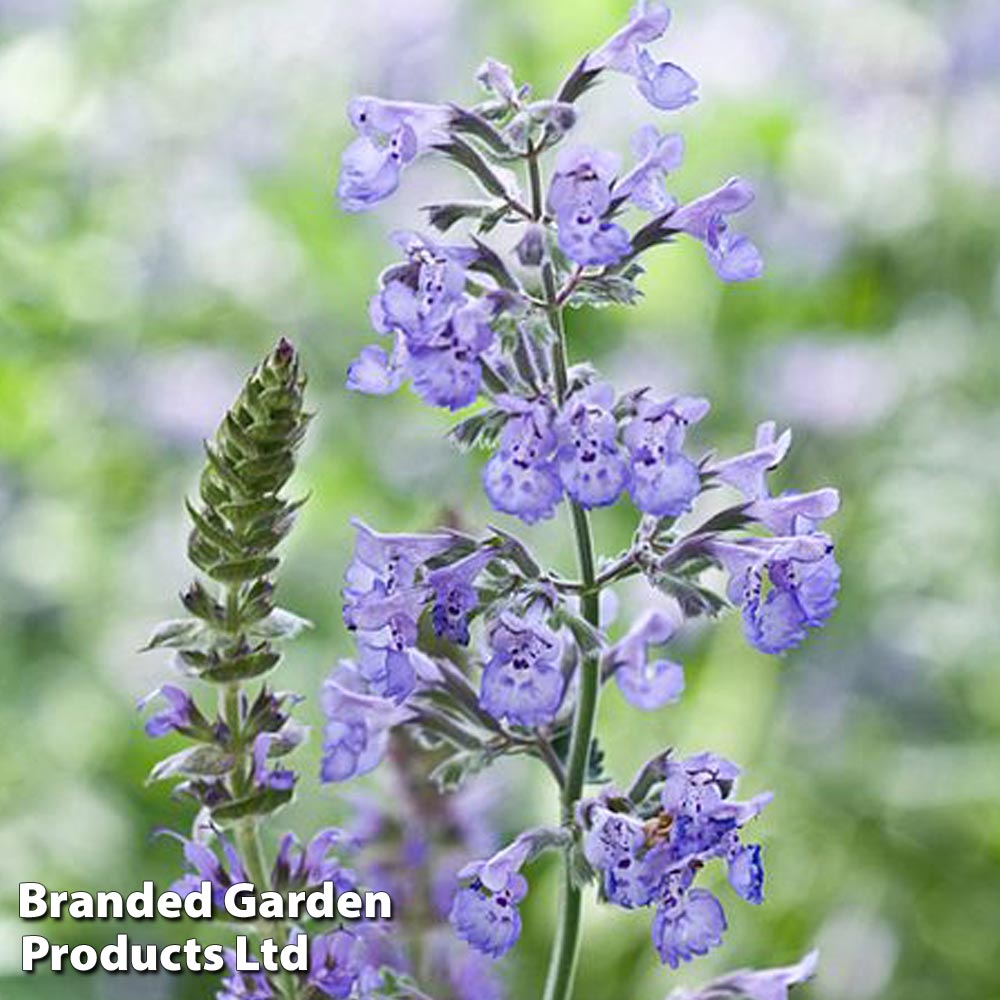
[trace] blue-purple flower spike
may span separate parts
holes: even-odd
[[[428,777],[449,794],[504,755],[526,755],[545,768],[560,791],[560,828],[522,833],[501,851],[471,847],[433,878],[433,911],[447,916],[468,963],[442,962],[454,992],[493,997],[498,989],[482,964],[509,954],[519,939],[532,858],[543,848],[561,852],[565,885],[544,999],[569,1000],[578,952],[581,885],[590,879],[607,905],[647,911],[654,953],[672,969],[723,946],[728,925],[764,902],[766,845],[745,833],[770,800],[770,792],[736,799],[737,766],[713,753],[655,755],[623,792],[603,773],[593,740],[599,695],[611,681],[631,707],[679,714],[691,659],[677,652],[690,620],[737,608],[748,643],[770,655],[791,650],[830,618],[840,575],[825,526],[840,504],[835,489],[773,492],[768,481],[790,451],[791,435],[763,422],[749,451],[729,458],[710,449],[710,401],[651,384],[616,387],[578,354],[563,322],[566,310],[632,304],[639,298],[645,256],[690,238],[721,282],[735,285],[762,276],[763,259],[753,241],[730,224],[754,202],[750,184],[737,177],[682,205],[672,191],[686,151],[674,115],[698,99],[695,77],[658,51],[671,15],[660,0],[639,0],[624,26],[580,59],[551,98],[538,96],[506,64],[487,58],[478,70],[479,103],[418,103],[357,97],[347,109],[357,136],[344,152],[337,190],[346,211],[366,210],[392,195],[417,156],[439,156],[467,175],[479,193],[425,198],[428,232],[393,233],[401,258],[381,273],[368,312],[378,342],[361,348],[346,374],[349,389],[371,396],[389,395],[406,384],[425,405],[460,414],[449,433],[457,446],[481,452],[480,489],[500,522],[476,532],[474,515],[456,512],[456,530],[385,534],[356,521],[356,544],[344,586],[344,620],[357,654],[337,667],[324,687],[323,781],[342,782],[429,750]],[[585,94],[595,85],[618,86],[623,75],[656,118],[634,132],[627,155],[583,135]],[[519,524],[544,526],[564,510],[572,527],[578,572],[550,568],[514,531]],[[762,1000],[776,1000],[812,972],[811,958],[800,966],[733,975],[731,988]],[[631,543],[613,558],[602,558],[592,532],[592,511],[615,506],[634,520]],[[316,946],[324,968],[310,984],[334,996],[360,945],[346,938],[322,938]],[[632,577],[646,580],[647,604],[618,625],[601,619],[601,598]],[[180,695],[167,694],[168,706],[150,722],[155,729],[188,728],[189,706]],[[289,780],[261,749],[253,779],[272,791]],[[425,864],[427,840],[415,834],[402,846],[408,866]],[[730,886],[710,892],[703,871],[712,865]],[[374,877],[409,883],[374,866]]]

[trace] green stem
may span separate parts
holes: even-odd
[[[578,696],[571,732],[569,753],[561,797],[562,823],[573,823],[576,805],[582,796],[587,774],[600,688],[600,662],[598,654],[589,654],[581,664]],[[568,1000],[572,992],[580,941],[582,899],[581,888],[574,884],[571,859],[567,852],[564,863],[558,925],[545,987],[544,1000]],[[599,602],[600,588],[596,582],[594,550],[588,513],[575,502],[570,505],[582,586],[581,609],[584,619],[596,629],[600,626]],[[566,398],[569,384],[565,329],[551,261],[545,260],[541,274],[546,304],[546,314],[554,336],[552,359],[557,403],[561,406]],[[535,218],[542,217],[541,176],[536,155],[532,151],[528,159]]]
[[[246,750],[243,746],[242,688],[239,682],[224,685],[219,694],[220,714],[229,729],[231,737],[242,750],[240,757],[232,775],[232,792],[237,797],[243,793],[252,780],[252,763],[246,758]],[[271,889],[257,818],[249,817],[238,822],[233,830],[233,839],[247,877],[259,893]],[[239,592],[237,588],[228,588],[225,597],[228,630],[235,634],[239,631]],[[298,997],[298,988],[291,973],[281,973],[280,996],[288,1000]],[[272,934],[279,945],[283,945],[287,937],[287,930],[283,923],[277,922],[272,925]]]

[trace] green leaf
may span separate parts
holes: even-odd
[[[586,776],[587,784],[605,784],[611,780],[604,770],[605,753],[595,737],[591,743]],[[568,764],[571,736],[571,731],[568,726],[553,734],[550,741],[553,749],[560,761],[564,766]]]
[[[581,278],[566,304],[574,308],[585,306],[602,307],[613,305],[635,305],[643,293],[635,284],[633,278],[617,274],[607,274]]]
[[[248,796],[220,805],[211,811],[212,820],[218,825],[223,827],[230,826],[244,819],[271,815],[289,802],[295,792],[291,789],[276,789],[268,788]]]
[[[434,148],[448,157],[471,173],[488,193],[506,199],[507,195],[506,188],[481,155],[470,144],[459,138],[454,137],[449,141],[444,143],[436,144]]]
[[[313,623],[287,610],[280,608],[274,608],[267,617],[253,624],[248,631],[251,635],[263,639],[285,640],[295,638],[304,631],[313,628]]]
[[[160,761],[151,770],[147,783],[157,782],[178,776],[189,777],[220,777],[230,772],[235,765],[236,759],[233,754],[213,744],[190,747]]]
[[[267,674],[280,660],[280,654],[265,648],[247,654],[231,658],[224,658],[216,665],[200,671],[198,675],[201,679],[217,683],[232,683],[251,679]]]
[[[448,433],[449,438],[464,452],[475,449],[492,450],[496,445],[508,416],[506,412],[497,408],[490,408],[471,415],[452,427]]]
[[[434,783],[440,793],[444,794],[456,791],[471,777],[485,769],[491,763],[495,753],[485,750],[462,750],[453,754],[436,766],[429,775],[430,781]]]
[[[279,565],[280,561],[277,557],[270,556],[264,557],[218,562],[204,570],[207,574],[220,583],[235,584],[248,582],[268,575]]]
[[[205,635],[205,631],[203,623],[197,619],[169,619],[156,626],[152,635],[141,651],[147,651],[158,648],[168,648],[175,649],[184,648],[194,644]]]
[[[686,617],[694,617],[702,613],[714,617],[728,606],[728,602],[713,591],[692,580],[677,575],[656,573],[648,576],[650,583],[662,592],[676,599],[680,605]]]
[[[429,223],[440,232],[446,232],[461,220],[466,219],[481,219],[495,211],[502,210],[505,215],[508,206],[502,205],[497,209],[491,203],[477,202],[466,203],[448,203],[427,205],[422,207],[422,211],[427,213]]]

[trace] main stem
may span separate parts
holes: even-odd
[[[251,816],[237,822],[233,831],[233,837],[237,853],[241,859],[247,877],[259,893],[271,889],[261,838],[258,819]],[[242,687],[237,681],[226,685],[220,690],[220,710],[222,718],[232,733],[242,740]],[[252,767],[244,754],[233,774],[233,790],[236,795],[242,794],[252,779]],[[227,628],[235,631],[238,623],[238,588],[228,588],[225,595]],[[279,988],[281,997],[292,1000],[297,996],[297,986],[291,974],[282,972]],[[275,937],[280,946],[285,943],[286,931],[280,922],[274,922]]]
[[[567,824],[573,822],[576,804],[582,796],[588,768],[600,686],[600,662],[597,653],[591,653],[582,661],[577,702],[572,726],[566,776],[561,798],[562,823]],[[568,853],[564,860],[558,925],[545,987],[544,1000],[567,1000],[571,996],[578,955],[581,926],[582,895],[580,887],[574,884],[571,859]],[[584,619],[596,629],[600,626],[599,591],[596,581],[593,540],[588,514],[580,505],[571,501],[571,514],[582,584],[581,609]],[[541,270],[548,318],[554,336],[553,363],[557,400],[561,407],[569,388],[565,330],[561,306],[558,302],[552,265],[547,259]],[[534,217],[541,219],[541,178],[536,154],[532,151],[528,158]]]

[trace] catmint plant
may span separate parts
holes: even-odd
[[[299,698],[268,683],[280,660],[277,644],[307,624],[274,604],[275,549],[292,525],[297,504],[283,497],[307,423],[298,357],[284,340],[252,375],[208,447],[188,553],[204,577],[182,596],[189,617],[160,626],[150,646],[171,648],[188,677],[216,690],[216,705],[173,684],[160,689],[146,727],[151,737],[178,732],[191,746],[158,765],[154,778],[176,777],[199,809],[192,837],[180,837],[189,871],[177,885],[183,891],[208,878],[220,893],[235,880],[282,892],[325,881],[390,889],[402,914],[388,927],[309,926],[309,973],[281,977],[231,970],[218,995],[222,1000],[383,996],[424,1000],[489,1000],[503,991],[493,963],[517,948],[535,858],[554,851],[562,865],[561,895],[543,998],[569,1000],[582,933],[582,895],[593,890],[607,906],[648,911],[653,954],[673,969],[723,944],[731,906],[764,902],[764,851],[751,832],[771,792],[737,793],[740,768],[706,748],[662,749],[626,783],[606,774],[594,727],[600,695],[611,683],[638,712],[666,711],[683,698],[686,670],[670,647],[687,622],[737,608],[748,643],[768,655],[791,650],[828,619],[835,606],[840,574],[823,523],[839,506],[835,489],[774,494],[768,479],[790,450],[791,434],[766,421],[741,455],[706,454],[686,439],[693,428],[710,427],[709,401],[652,385],[614,386],[572,348],[564,320],[565,311],[637,302],[644,255],[686,237],[702,244],[709,266],[726,283],[760,276],[761,256],[749,238],[730,229],[730,219],[753,201],[750,186],[737,178],[684,205],[671,196],[669,178],[683,163],[683,140],[660,119],[696,101],[697,84],[687,71],[652,54],[670,20],[668,9],[641,1],[621,30],[578,62],[551,98],[536,98],[506,65],[487,59],[477,77],[485,96],[471,107],[356,97],[347,110],[357,136],[343,153],[337,192],[346,212],[366,211],[393,195],[416,158],[435,155],[453,163],[478,192],[429,203],[424,230],[394,233],[401,260],[381,273],[369,314],[380,341],[362,349],[346,375],[350,390],[384,396],[407,384],[426,405],[461,413],[450,434],[456,446],[485,452],[481,486],[492,509],[513,519],[507,527],[399,533],[354,520],[354,550],[343,585],[343,621],[356,650],[333,669],[318,693],[323,716],[321,781],[334,786],[376,771],[374,798],[343,792],[354,816],[345,830],[323,829],[303,847],[293,833],[280,838],[269,862],[261,826],[297,792],[297,777],[283,761],[304,735],[291,713]],[[498,844],[473,792],[493,762],[516,755],[537,761],[557,788],[561,807],[551,826],[529,828]],[[615,75],[626,77],[657,119],[634,134],[628,158],[578,137],[583,99],[592,87]],[[812,952],[796,965],[724,976],[677,998],[780,1000],[815,969]],[[566,513],[579,567],[571,577],[548,566],[508,527],[552,521]],[[601,616],[601,596],[634,577],[662,596],[614,636]],[[636,527],[625,551],[602,554],[591,532],[590,511],[616,505],[631,513]],[[729,879],[725,903],[706,887],[702,871],[716,861]],[[280,936],[302,928],[267,928]]]
[[[491,857],[471,858],[460,870],[449,917],[458,937],[495,959],[514,948],[522,927],[518,906],[530,889],[530,863],[544,849],[562,853],[565,873],[545,1000],[565,1000],[571,993],[581,930],[581,894],[589,881],[611,906],[649,908],[652,942],[662,962],[674,967],[721,945],[728,924],[722,902],[700,883],[700,872],[714,859],[724,864],[734,896],[756,906],[764,900],[762,847],[746,835],[771,793],[736,798],[738,766],[704,749],[686,756],[665,749],[622,789],[604,776],[593,727],[600,691],[612,680],[635,709],[654,712],[682,698],[684,667],[665,651],[686,620],[738,607],[748,642],[765,653],[779,654],[798,645],[834,609],[840,574],[823,523],[839,506],[835,489],[773,495],[767,479],[789,450],[790,433],[764,422],[747,452],[732,457],[698,454],[686,440],[689,430],[708,419],[709,401],[647,385],[614,387],[571,348],[564,323],[565,310],[636,302],[644,255],[684,237],[699,241],[716,276],[733,284],[762,274],[761,254],[729,221],[753,202],[751,186],[737,177],[685,205],[669,194],[669,176],[683,164],[684,140],[655,121],[633,135],[629,159],[578,136],[584,95],[609,74],[625,74],[659,119],[697,100],[697,83],[683,68],[654,57],[651,46],[666,32],[670,12],[659,2],[640,2],[623,28],[578,63],[551,98],[538,99],[504,64],[488,59],[477,74],[486,96],[471,107],[354,97],[347,111],[357,136],[343,153],[337,193],[346,212],[365,211],[392,195],[417,157],[439,155],[471,177],[478,196],[439,199],[425,208],[427,229],[393,235],[403,259],[383,272],[369,312],[382,342],[363,349],[348,370],[347,387],[374,396],[394,392],[406,382],[427,405],[465,413],[450,433],[456,445],[485,450],[482,486],[492,508],[532,525],[568,511],[580,568],[573,580],[546,568],[519,538],[505,531],[387,534],[356,522],[356,546],[344,589],[344,622],[356,639],[357,657],[340,665],[327,683],[324,778],[338,781],[376,768],[393,730],[408,730],[442,760],[431,776],[447,788],[506,754],[537,757],[559,787],[562,806],[557,827],[526,832]],[[671,599],[666,609],[648,610],[615,642],[600,619],[601,593],[638,574]],[[811,972],[814,957],[788,970],[737,974],[708,985],[700,995],[777,996]],[[624,504],[635,510],[635,534],[627,551],[601,557],[591,534],[590,510]],[[699,497],[710,489],[728,497],[728,506],[699,518]],[[713,567],[727,575],[724,596],[708,586]]]

